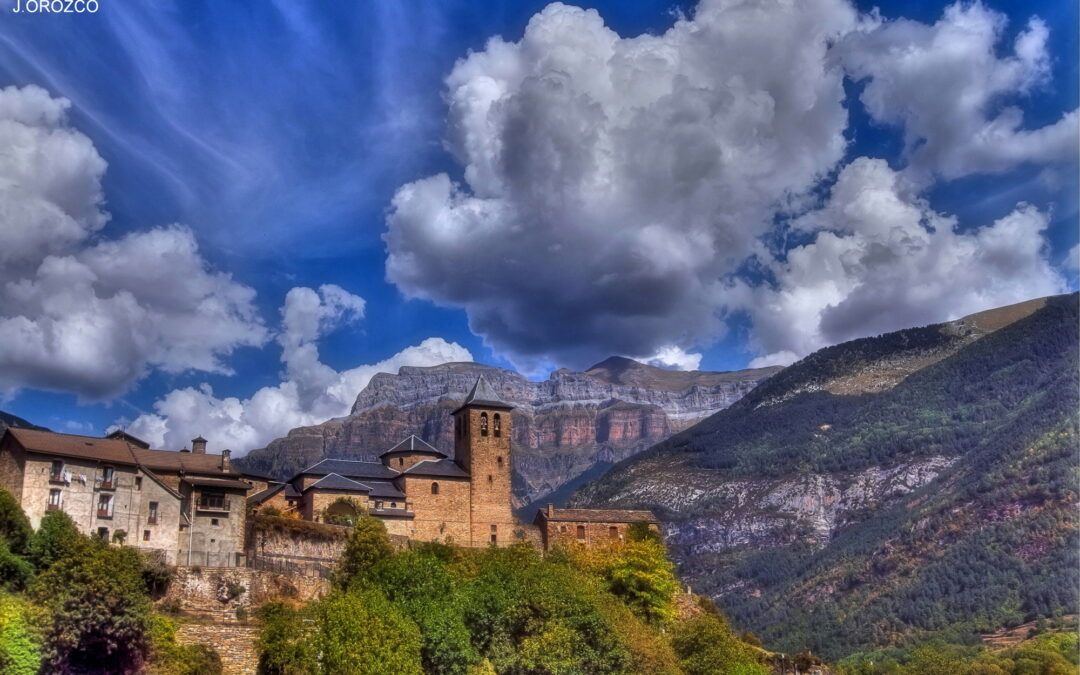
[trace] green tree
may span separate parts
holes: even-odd
[[[310,626],[313,621],[308,610],[299,610],[279,602],[273,602],[263,606],[258,614],[262,626],[255,646],[259,653],[258,672],[262,675],[302,675],[317,672],[317,664]]]
[[[0,587],[9,591],[19,591],[24,589],[34,572],[33,565],[23,558],[10,551],[7,542],[0,537]]]
[[[0,595],[0,672],[10,675],[36,675],[41,667],[42,657],[40,640],[28,617],[31,611],[29,605],[19,597],[8,595]]]
[[[6,490],[0,488],[0,537],[6,540],[9,549],[14,555],[25,556],[32,531],[29,521],[17,500]]]
[[[726,675],[731,672],[749,675],[768,675],[769,671],[758,659],[752,648],[743,642],[731,631],[730,627],[722,617],[712,612],[708,612],[677,625],[671,644],[679,658],[681,666],[687,675]]]
[[[335,575],[335,584],[344,587],[352,583],[357,576],[365,573],[377,562],[392,555],[394,551],[382,521],[367,515],[359,517],[347,542]]]
[[[329,675],[343,674],[356,675],[383,675],[390,672],[399,675],[422,675],[420,631],[402,612],[377,589],[353,589],[348,591],[336,590],[319,602],[316,608],[317,628],[315,642],[320,658],[320,672]]]
[[[672,562],[667,559],[663,544],[654,540],[628,541],[616,555],[607,574],[611,592],[624,601],[631,610],[650,623],[661,625],[671,624],[675,617],[674,596],[679,589]]]
[[[76,547],[74,553],[58,559],[35,579],[29,590],[29,597],[48,612],[48,620],[43,629],[45,659],[49,672],[133,672],[140,668],[146,654],[151,605],[145,589],[141,559],[134,549],[111,548],[102,542],[88,542]]]
[[[81,535],[77,527],[69,515],[62,511],[51,511],[44,516],[38,529],[33,535],[29,545],[30,559],[39,570],[44,570],[60,559],[74,555],[77,549],[84,543],[86,538]]]

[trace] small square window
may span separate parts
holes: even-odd
[[[212,518],[211,521],[211,525],[214,526],[218,526],[219,524],[219,519],[215,518]]]

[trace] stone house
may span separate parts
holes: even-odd
[[[9,427],[0,438],[0,485],[19,501],[35,529],[48,511],[63,509],[83,532],[158,553],[171,563],[229,567],[243,562],[246,496],[255,488],[267,485],[266,477],[245,474],[232,467],[228,449],[219,455],[206,454],[206,439],[194,438],[191,450],[169,451],[152,449],[142,440],[121,431],[99,438]]]
[[[644,522],[654,531],[659,531],[659,521],[650,510],[598,509],[571,509],[555,508],[553,504],[549,504],[543,509],[539,510],[533,522],[539,528],[544,550],[549,550],[556,546],[582,545],[588,547],[600,545],[613,540],[622,540],[626,538],[628,529],[633,523]]]
[[[284,483],[273,485],[253,496],[248,502],[254,511],[271,505],[281,511],[291,510],[301,518],[316,522],[333,521],[335,515],[363,511],[383,521],[389,533],[417,540],[453,542],[465,546],[505,545],[525,538],[540,543],[542,532],[536,525],[522,523],[515,518],[512,507],[511,488],[513,459],[511,405],[502,400],[483,376],[479,377],[463,403],[453,411],[455,447],[453,459],[413,434],[377,456],[379,461],[324,459],[303,470]],[[613,522],[623,535],[629,523],[645,519],[655,528],[657,520],[650,512],[606,511],[608,527]],[[585,544],[598,539],[598,534],[585,536]],[[600,520],[591,528],[600,533]]]

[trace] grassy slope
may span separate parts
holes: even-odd
[[[822,549],[796,546],[755,551],[732,550],[689,558],[683,569],[708,591],[755,587],[761,594],[721,593],[720,602],[737,623],[759,632],[771,647],[792,650],[807,645],[834,658],[861,646],[891,644],[932,631],[957,640],[1022,621],[1069,611],[1077,604],[1077,455],[1077,296],[1053,298],[1038,312],[970,344],[952,356],[913,375],[890,391],[842,397],[821,391],[788,395],[882,353],[918,345],[933,349],[949,338],[934,327],[905,331],[824,349],[764,383],[741,401],[614,471],[590,492],[596,502],[615,492],[643,461],[719,470],[725,478],[760,478],[805,473],[842,473],[930,455],[960,456],[962,460],[922,490],[847,527]]]

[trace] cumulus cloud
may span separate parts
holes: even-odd
[[[1048,26],[1036,17],[1016,36],[1010,50],[1000,44],[1008,18],[977,3],[951,5],[933,26],[903,19],[887,22],[871,30],[849,34],[834,51],[853,78],[867,81],[860,98],[874,121],[902,126],[911,168],[925,182],[931,173],[950,179],[974,173],[999,173],[1025,162],[1075,162],[1080,124],[1076,110],[1065,115],[1057,122],[1037,129],[1024,129],[1022,111],[1010,102],[1049,82],[1050,58],[1047,48]]]
[[[1065,281],[1050,263],[1043,233],[1049,224],[1049,215],[1025,203],[994,223],[975,229],[961,230],[955,218],[935,212],[916,194],[904,175],[893,170],[882,160],[859,158],[843,169],[825,206],[796,220],[796,226],[816,233],[811,243],[788,250],[786,260],[766,262],[776,284],[752,288],[739,281],[730,297],[749,312],[754,324],[753,341],[763,356],[753,362],[755,366],[787,363],[818,348],[854,338],[956,318],[985,309],[1066,291]]]
[[[657,351],[654,355],[642,360],[647,364],[670,369],[690,371],[698,369],[703,356],[699,353],[689,353],[676,346],[666,346]]]
[[[684,349],[713,340],[724,329],[716,311],[724,290],[720,280],[745,258],[776,212],[798,208],[804,196],[843,158],[846,117],[841,69],[829,64],[828,45],[858,24],[856,12],[843,0],[753,3],[705,0],[690,18],[681,18],[664,34],[622,39],[595,12],[554,3],[532,18],[518,43],[496,38],[458,63],[446,80],[451,149],[464,167],[464,185],[441,173],[403,186],[394,196],[386,233],[388,278],[408,295],[466,309],[472,329],[527,371],[551,362],[581,367],[613,353],[649,358],[667,344]]]
[[[179,224],[131,233],[119,239],[94,239],[109,217],[103,209],[101,181],[106,165],[87,137],[69,126],[65,116],[69,103],[35,87],[0,89],[0,194],[0,397],[7,397],[23,387],[75,392],[85,399],[107,398],[125,390],[154,367],[173,373],[191,369],[213,372],[230,372],[222,359],[238,347],[262,345],[268,336],[255,311],[253,290],[210,268],[200,254],[193,232]]]
[[[382,361],[339,372],[320,362],[316,341],[334,328],[363,318],[365,300],[334,285],[324,285],[317,291],[304,287],[290,289],[282,309],[282,328],[276,340],[281,346],[285,372],[281,384],[260,388],[250,398],[216,397],[209,384],[173,390],[153,404],[155,413],[139,415],[127,429],[157,447],[178,448],[199,434],[208,438],[211,449],[229,448],[241,454],[264,445],[296,427],[315,424],[348,414],[357,395],[379,371],[396,373],[401,366],[429,366],[454,361],[472,361],[468,349],[434,336],[405,349]]]

